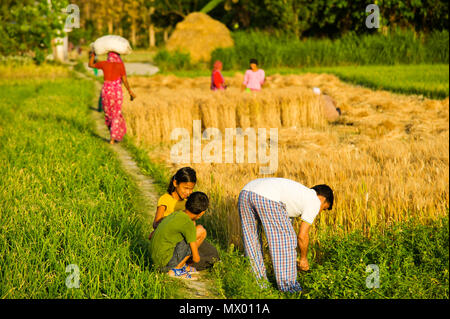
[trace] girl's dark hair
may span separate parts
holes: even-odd
[[[168,186],[167,191],[170,194],[175,191],[175,187],[173,184],[174,181],[177,181],[177,183],[187,182],[191,182],[196,183],[197,179],[195,170],[190,167],[183,167],[177,171],[175,175],[173,175],[170,181]]]
[[[258,63],[257,59],[252,58],[251,60],[250,58],[250,64],[254,63],[254,64],[258,65]]]

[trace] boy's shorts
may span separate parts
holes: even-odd
[[[173,268],[174,268],[186,257],[192,255],[191,249],[189,244],[184,240],[183,240],[176,245],[172,257],[168,263],[163,269],[164,272],[167,272]]]

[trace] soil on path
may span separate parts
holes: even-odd
[[[152,178],[141,173],[140,169],[127,150],[119,143],[113,145],[109,144],[109,131],[106,126],[104,120],[104,114],[97,111],[98,103],[98,98],[101,91],[101,85],[98,81],[94,81],[96,94],[91,105],[92,112],[92,116],[95,122],[95,128],[96,132],[115,153],[123,168],[132,178],[136,183],[140,191],[140,201],[139,206],[141,211],[146,219],[153,220],[156,209],[156,204],[159,197],[155,189],[155,184]],[[176,279],[185,283],[185,287],[181,288],[179,292],[180,298],[189,299],[216,299],[220,297],[214,288],[213,281],[207,278],[207,271],[200,271],[198,275],[193,275],[197,280]],[[84,74],[77,72],[76,74],[81,77],[87,79],[91,79]]]

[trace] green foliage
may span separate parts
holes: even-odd
[[[262,68],[327,66],[344,65],[364,65],[368,64],[377,65],[408,64],[437,63],[449,63],[449,38],[448,31],[434,32],[429,35],[422,34],[418,37],[411,31],[396,30],[386,35],[378,34],[358,36],[352,32],[336,40],[308,38],[302,42],[288,35],[278,37],[274,37],[267,33],[261,32],[236,32],[232,34],[235,41],[235,46],[231,48],[221,48],[213,51],[211,61],[222,60],[225,70],[235,69],[247,69],[250,58],[257,58]]]
[[[270,258],[265,258],[270,284],[266,289],[260,288],[256,282],[248,260],[240,252],[229,249],[225,251],[220,250],[221,262],[215,265],[211,275],[214,279],[220,292],[227,298],[306,298],[322,299],[401,298],[419,298],[432,299],[449,297],[449,232],[448,216],[427,225],[418,225],[412,220],[404,224],[398,224],[384,231],[373,231],[371,238],[364,237],[359,231],[343,236],[329,236],[325,230],[319,234],[319,239],[309,248],[310,272],[298,274],[298,279],[303,289],[302,293],[292,294],[282,293],[277,290]],[[367,288],[366,281],[371,272],[367,272],[367,265],[378,265],[380,275],[379,288]],[[270,256],[266,250],[266,257]]]
[[[0,56],[0,65],[8,66],[13,67],[21,66],[25,65],[29,65],[33,63],[33,59],[31,57],[27,56]]]
[[[448,216],[422,226],[413,220],[383,230],[373,229],[369,238],[357,231],[343,236],[331,235],[329,230],[321,229],[317,240],[311,244],[308,254],[311,271],[306,273],[298,273],[298,279],[303,289],[301,293],[291,294],[278,291],[268,250],[265,254],[265,260],[269,282],[264,289],[259,286],[251,270],[249,261],[241,251],[237,250],[231,245],[225,249],[219,238],[213,238],[219,251],[221,261],[215,264],[209,275],[214,281],[219,294],[225,298],[237,298],[248,299],[271,298],[281,299],[305,298],[324,299],[343,298],[347,299],[374,298],[449,298],[449,221]],[[133,142],[128,140],[127,147],[132,149],[133,156],[145,173],[154,176],[156,182],[164,187],[170,176],[167,167],[151,162],[146,152],[134,146]],[[367,288],[366,283],[367,278],[371,273],[366,271],[368,264],[378,265],[380,273],[380,288]]]
[[[158,194],[161,195],[165,194],[167,189],[168,183],[171,177],[170,173],[163,165],[150,161],[148,157],[147,151],[142,148],[140,148],[135,145],[135,141],[131,140],[128,136],[125,136],[124,142],[127,149],[131,154],[139,167],[142,173],[148,176],[151,176],[154,181]]]
[[[191,70],[195,68],[195,65],[191,63],[190,57],[190,53],[184,53],[177,51],[172,53],[164,49],[158,52],[155,56],[154,61],[158,66],[162,72],[168,71],[179,70],[181,69],[186,70]]]
[[[312,298],[449,298],[449,221],[446,217],[427,225],[419,225],[412,220],[408,223],[396,225],[381,232],[375,230],[370,239],[365,237],[358,232],[342,237],[328,236],[323,232],[316,244],[311,247],[311,254],[315,255],[311,264],[311,272],[299,276],[304,289],[303,297]],[[368,275],[366,268],[370,263],[379,266],[380,278],[380,287],[369,289],[366,285],[366,279]]]
[[[442,99],[449,96],[449,64],[431,64],[424,65],[420,64],[418,65],[401,65],[389,66],[375,65],[353,66],[345,66],[314,68],[305,68],[301,72],[322,73],[329,73],[337,75],[342,80],[376,89],[380,89],[407,94],[414,94],[423,95],[429,98]]]
[[[376,33],[377,29],[368,29],[365,24],[366,20],[370,13],[365,12],[367,5],[373,3],[378,5],[380,13],[380,28],[386,27],[391,28],[400,27],[412,30],[429,32],[433,30],[448,30],[448,2],[443,0],[439,1],[426,0],[418,1],[380,0],[371,2],[360,0],[318,0],[314,1],[304,0],[240,0],[232,2],[228,7],[214,9],[211,13],[214,17],[225,23],[232,30],[237,24],[240,30],[268,30],[279,29],[300,36],[324,36],[336,38],[350,32],[355,32],[359,34]]]
[[[138,198],[136,185],[123,171],[111,150],[92,130],[93,125],[90,111],[86,106],[92,103],[94,89],[92,81],[69,78],[56,78],[50,71],[47,79],[12,80],[0,86],[0,217],[2,224],[0,235],[0,298],[156,298],[173,297],[178,286],[164,275],[152,270],[146,248],[147,229],[137,206]],[[80,269],[80,288],[68,289],[65,283],[67,278],[66,267],[75,263]],[[36,75],[43,66],[36,68]],[[16,67],[18,75],[21,69]]]
[[[32,53],[35,60],[38,64],[43,62],[48,51],[51,46],[51,40],[56,37],[64,35],[64,15],[62,11],[68,4],[68,0],[52,0],[50,6],[47,0],[34,1],[32,0],[19,1],[7,1],[3,2],[0,10],[0,54],[7,55],[20,55]]]
[[[200,11],[200,12],[207,13],[212,10],[221,3],[225,1],[226,0],[210,0]]]
[[[284,294],[270,286],[270,283],[262,283],[260,286],[256,280],[250,266],[250,260],[237,250],[235,250],[233,244],[226,250],[219,249],[221,261],[215,264],[211,272],[210,277],[214,280],[216,288],[217,288],[224,298],[247,299],[263,299],[261,298],[273,299],[282,298]],[[261,287],[265,284],[266,288]]]

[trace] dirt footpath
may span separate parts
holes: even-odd
[[[95,85],[95,89],[98,93],[94,98],[91,108],[93,118],[95,122],[95,128],[96,132],[105,142],[108,146],[112,148],[125,171],[133,178],[140,191],[141,199],[140,208],[145,214],[145,218],[153,220],[156,209],[156,204],[158,199],[158,195],[155,189],[154,182],[149,176],[142,174],[136,163],[126,149],[119,143],[112,145],[109,144],[109,132],[104,121],[104,113],[97,112],[98,94],[100,94],[102,85],[98,82],[94,81]],[[214,299],[221,298],[215,290],[213,281],[206,278],[208,271],[200,271],[199,275],[192,275],[198,280],[187,280],[179,279],[185,283],[185,287],[180,290],[180,294],[186,299]],[[87,78],[84,74],[77,72],[80,77]]]

